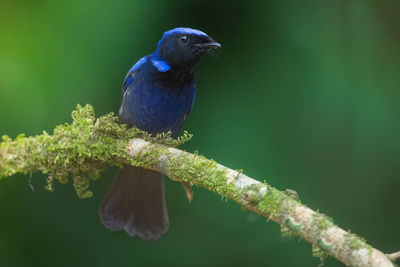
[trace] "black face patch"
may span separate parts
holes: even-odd
[[[199,59],[207,50],[198,45],[214,42],[212,38],[207,36],[191,34],[181,33],[177,33],[166,37],[163,41],[161,45],[161,55],[164,60],[170,65],[174,68],[180,68],[191,69]]]

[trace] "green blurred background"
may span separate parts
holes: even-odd
[[[128,69],[141,57],[152,52],[163,32],[177,26],[198,27],[223,45],[216,56],[207,56],[196,67],[198,93],[193,111],[184,128],[194,134],[194,139],[183,147],[189,151],[198,150],[202,154],[233,168],[241,168],[250,176],[268,182],[280,189],[291,188],[296,190],[304,203],[333,217],[340,226],[364,237],[376,247],[388,253],[400,249],[399,206],[400,174],[400,30],[400,1],[335,0],[313,1],[216,1],[207,0],[192,2],[183,0],[165,1],[80,0],[58,1],[45,0],[29,1],[0,0],[0,133],[14,137],[20,133],[32,135],[51,130],[58,124],[71,121],[70,114],[77,104],[92,103],[98,116],[116,110],[120,102],[121,83]],[[117,170],[113,168],[103,173],[102,178],[92,183],[95,196],[88,200],[78,200],[71,185],[56,185],[54,194],[44,190],[45,176],[33,174],[34,192],[28,187],[28,176],[20,175],[0,181],[0,266],[317,266],[320,259],[311,257],[311,246],[305,242],[283,238],[278,225],[263,218],[244,211],[234,203],[221,201],[219,196],[196,187],[194,201],[189,204],[179,184],[166,180],[167,199],[170,218],[170,231],[157,242],[145,243],[122,232],[111,233],[101,224],[97,214],[98,206],[109,187]],[[327,266],[343,266],[332,259],[326,259]]]

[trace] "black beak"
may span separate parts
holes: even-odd
[[[206,43],[198,44],[196,45],[200,48],[208,51],[208,50],[220,48],[222,46],[218,43],[213,41],[209,43]]]

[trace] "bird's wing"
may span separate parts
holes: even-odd
[[[189,103],[188,108],[187,112],[186,110],[187,115],[185,116],[185,120],[186,118],[190,113],[193,107],[195,99],[196,91],[196,87],[194,79],[193,79],[190,89],[190,91],[191,103]]]
[[[196,86],[194,80],[194,78],[189,88],[190,92],[190,101],[188,101],[187,105],[186,110],[183,117],[181,122],[178,124],[176,128],[172,130],[173,135],[172,135],[175,139],[178,135],[182,128],[184,123],[190,114],[193,106],[194,105],[196,90]]]
[[[135,63],[132,67],[128,72],[124,80],[122,87],[122,95],[124,95],[128,87],[132,82],[134,77],[141,67],[147,62],[148,58],[149,57],[145,56]]]

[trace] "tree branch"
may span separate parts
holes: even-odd
[[[2,137],[3,141],[0,145],[0,179],[18,173],[27,173],[39,171],[48,175],[46,189],[53,190],[54,180],[65,183],[71,178],[78,196],[82,198],[90,197],[93,193],[88,190],[90,179],[97,179],[100,171],[110,165],[130,164],[159,171],[174,180],[194,184],[215,192],[223,197],[231,199],[254,212],[280,224],[285,235],[297,236],[312,244],[314,254],[319,257],[330,255],[349,266],[395,266],[392,262],[399,258],[397,254],[387,255],[367,244],[363,239],[336,226],[330,218],[307,207],[298,200],[296,192],[292,190],[280,191],[265,182],[262,183],[245,175],[240,171],[230,169],[204,157],[174,148],[190,139],[190,135],[186,133],[175,141],[167,133],[155,137],[135,128],[128,129],[123,125],[119,125],[116,117],[111,114],[103,116],[96,120],[91,106],[82,107],[78,105],[77,109],[72,113],[73,123],[57,126],[52,136],[45,132],[41,135],[30,137],[18,136],[14,141],[6,135]]]
[[[388,258],[389,259],[393,262],[395,263],[397,260],[398,259],[400,259],[400,251],[397,252],[389,254],[386,254],[386,255]]]

